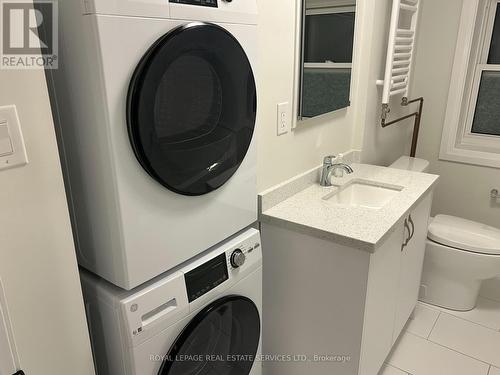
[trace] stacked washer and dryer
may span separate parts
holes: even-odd
[[[60,23],[60,69],[51,73],[51,97],[58,126],[58,133],[86,305],[97,370],[99,375],[175,375],[194,374],[261,375],[260,363],[255,360],[260,352],[262,261],[259,231],[249,228],[257,219],[256,162],[255,128],[257,99],[255,78],[257,25],[257,0],[65,0],[59,3]]]

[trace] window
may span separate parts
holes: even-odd
[[[453,71],[440,155],[441,159],[500,168],[500,0],[472,0],[464,2]],[[462,52],[467,51],[468,55]]]
[[[306,12],[304,40],[304,61],[306,65],[315,63],[317,64],[340,63],[350,68],[352,64],[353,46],[355,23],[355,6],[350,7],[345,7],[313,9],[308,9]]]
[[[302,55],[303,64],[301,68],[301,86],[299,104],[299,118],[304,119],[318,116],[345,108],[350,105],[351,76],[356,12],[356,2],[352,0],[304,0],[303,4]]]

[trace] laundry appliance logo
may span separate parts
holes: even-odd
[[[37,0],[30,2],[23,0],[0,0],[0,17],[1,25],[0,30],[1,34],[0,69],[58,69],[58,15],[57,0]]]

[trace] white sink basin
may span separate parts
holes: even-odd
[[[328,202],[339,206],[354,207],[361,207],[373,209],[379,209],[383,207],[394,197],[403,190],[403,187],[390,185],[381,185],[368,181],[354,180],[343,186],[341,186],[335,191],[322,198]]]

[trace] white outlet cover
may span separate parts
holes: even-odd
[[[17,110],[15,105],[9,105],[0,107],[0,122],[2,129],[2,144],[5,146],[10,144],[9,152],[0,153],[0,171],[16,167],[20,167],[28,164],[28,159]]]
[[[277,107],[277,135],[279,136],[288,133],[291,129],[290,117],[289,110],[289,105],[288,101],[283,103],[279,103]]]

